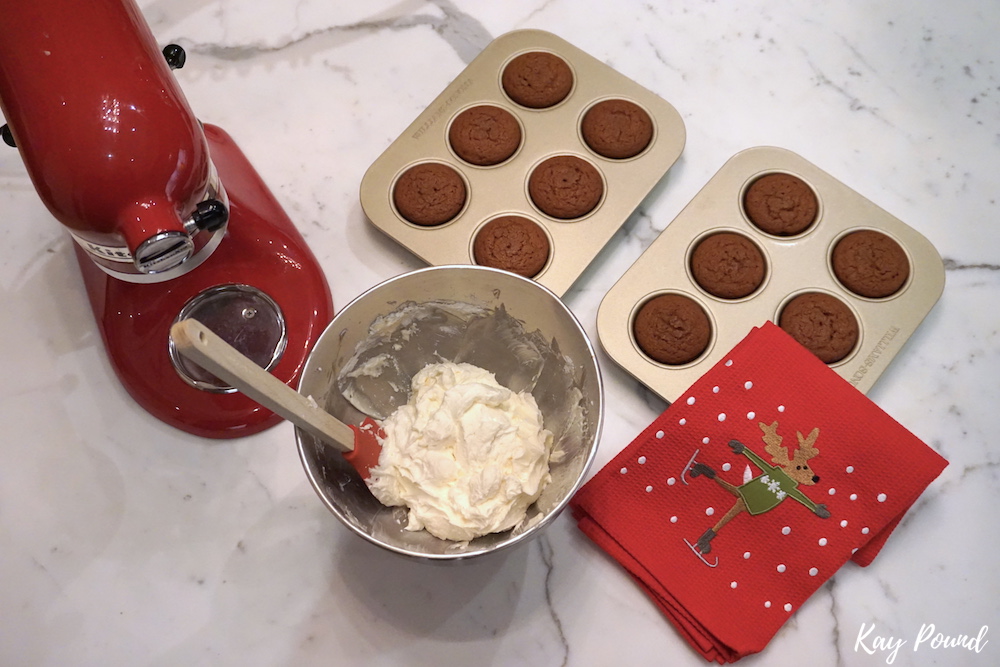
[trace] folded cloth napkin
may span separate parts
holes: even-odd
[[[755,329],[578,492],[571,503],[579,527],[627,570],[686,639],[705,659],[725,663],[762,650],[786,620],[847,560],[869,565],[909,507],[948,463],[778,327],[770,323]]]

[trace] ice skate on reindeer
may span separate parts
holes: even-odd
[[[759,423],[766,452],[772,456],[772,466],[738,440],[731,440],[728,445],[734,453],[743,455],[761,470],[761,474],[738,486],[732,484],[720,478],[715,470],[692,457],[682,476],[690,472],[690,478],[704,477],[713,480],[737,498],[735,504],[715,525],[707,530],[693,545],[685,539],[686,543],[704,563],[712,567],[718,564],[718,557],[713,564],[703,557],[711,552],[711,542],[726,524],[741,513],[758,515],[771,510],[790,497],[799,502],[820,518],[829,518],[830,513],[824,504],[817,504],[798,489],[799,485],[813,485],[820,480],[806,463],[820,453],[814,445],[819,433],[818,428],[814,428],[806,438],[797,432],[799,447],[791,457],[787,447],[782,446],[782,437],[777,434],[778,423],[774,422],[769,425]]]

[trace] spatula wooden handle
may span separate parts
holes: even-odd
[[[170,334],[177,351],[253,400],[342,452],[351,452],[354,448],[355,434],[349,427],[243,355],[216,334],[195,319],[187,319],[173,324]]]

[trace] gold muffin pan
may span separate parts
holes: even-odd
[[[519,215],[538,222],[550,241],[549,261],[533,279],[562,296],[682,153],[686,135],[682,119],[673,106],[641,86],[553,34],[537,30],[521,30],[505,34],[492,42],[373,163],[362,180],[360,192],[362,206],[370,222],[429,264],[472,264],[474,236],[485,223],[502,215]],[[594,165],[604,181],[604,194],[596,209],[581,218],[562,220],[545,215],[531,201],[526,187],[532,170],[544,159],[558,155],[574,155]],[[454,167],[466,182],[467,197],[464,209],[452,220],[431,228],[410,223],[395,208],[392,197],[395,180],[410,167],[423,162],[438,162]],[[482,167],[463,162],[452,150],[447,134],[452,120],[465,109],[482,104],[498,106],[513,114],[522,128],[522,143],[514,155],[498,165]],[[580,128],[582,117],[591,106],[606,99],[625,99],[643,108],[653,121],[653,137],[648,147],[634,158],[609,160],[590,150],[582,138]],[[500,79],[504,68],[515,56],[532,51],[547,51],[560,57],[572,68],[574,87],[562,102],[550,108],[532,109],[518,105],[504,93]]]
[[[937,301],[944,289],[944,266],[938,253],[924,236],[796,154],[780,148],[758,147],[742,151],[729,160],[605,295],[598,312],[597,329],[602,346],[614,361],[669,403],[673,401],[753,329],[769,320],[777,322],[782,308],[792,297],[805,292],[823,292],[837,297],[853,311],[860,329],[857,345],[845,358],[829,366],[864,393],[868,391]],[[702,305],[714,329],[705,352],[688,364],[673,366],[654,361],[642,352],[635,340],[631,325],[638,310],[648,299],[663,293],[681,293]],[[863,298],[842,286],[834,274],[830,257],[835,243],[847,233],[864,229],[877,230],[901,244],[910,262],[910,276],[901,289],[887,298]],[[722,231],[735,232],[749,238],[761,249],[768,264],[763,283],[753,294],[741,299],[730,300],[714,297],[692,279],[688,261],[696,243],[709,234]],[[812,225],[799,235],[787,237],[770,236],[751,223],[743,209],[743,193],[756,178],[774,172],[793,174],[806,182],[817,196],[820,208]]]

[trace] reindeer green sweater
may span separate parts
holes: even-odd
[[[772,509],[783,501],[787,497],[792,497],[813,512],[817,512],[817,505],[797,488],[799,483],[792,479],[779,467],[770,465],[748,448],[744,447],[740,452],[761,469],[764,473],[737,487],[737,491],[745,503],[749,513],[753,515],[761,514]]]

